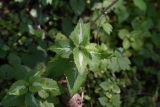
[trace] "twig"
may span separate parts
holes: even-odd
[[[113,2],[106,8],[102,11],[102,13],[92,22],[95,22],[101,17],[104,15],[107,15],[110,8],[117,2],[119,1],[117,0],[113,0]]]

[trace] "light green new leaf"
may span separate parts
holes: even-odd
[[[90,33],[90,24],[84,24],[82,20],[80,20],[74,30],[71,34],[70,37],[73,42],[76,46],[80,45],[80,44],[85,46],[90,43],[89,42],[90,37],[89,39]]]
[[[50,95],[44,90],[42,90],[38,92],[38,94],[41,98],[45,99]]]
[[[27,94],[26,94],[25,98],[25,102],[27,106],[32,107],[39,107],[38,103],[34,95],[29,93]]]
[[[79,73],[82,74],[84,73],[87,67],[87,65],[89,62],[89,57],[88,53],[84,50],[80,50],[77,48],[76,47],[73,51],[74,59],[74,61],[78,70]]]
[[[14,83],[13,83],[8,92],[9,95],[17,95],[17,96],[27,93],[28,89],[27,88],[27,82],[23,80],[19,80],[17,81]]]
[[[130,34],[128,30],[126,29],[122,29],[118,32],[120,33],[118,34],[120,39],[122,39],[122,40],[127,38],[130,37]]]
[[[147,8],[147,6],[144,0],[133,0],[133,1],[136,7],[137,6],[140,10],[145,11]]]
[[[103,24],[102,28],[103,26],[103,31],[104,29],[106,33],[110,35],[111,31],[112,33],[112,29],[113,29],[111,24],[107,23]]]
[[[57,54],[64,58],[69,58],[69,57],[72,52],[71,47],[69,41],[70,40],[61,40],[57,41],[54,45],[49,48],[49,50],[56,52]]]
[[[32,84],[29,88],[30,91],[32,92],[36,92],[41,90],[45,90],[50,92],[53,91],[56,93],[55,96],[60,94],[59,86],[58,86],[57,82],[52,79],[46,78],[35,78],[37,79],[33,80]]]
[[[40,102],[40,107],[55,107],[53,103],[50,103],[46,101],[42,102]]]
[[[123,47],[124,49],[128,49],[129,48],[131,44],[129,40],[128,39],[124,39],[123,42]]]

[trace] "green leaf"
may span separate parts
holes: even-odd
[[[8,96],[8,95],[4,97],[1,102],[3,107],[9,107],[18,106],[22,105],[24,100],[24,96]]]
[[[110,35],[110,33],[111,33],[113,28],[112,28],[111,24],[107,23],[104,23],[106,24],[102,24],[104,25],[102,26],[106,33]]]
[[[113,88],[113,82],[109,79],[105,81],[100,84],[100,86],[103,90],[108,91],[112,90]]]
[[[130,68],[130,64],[131,64],[129,59],[128,58],[124,56],[120,53],[116,51],[115,50],[115,54],[114,52],[115,56],[110,58],[111,59],[107,59],[108,61],[108,68],[112,70],[113,72],[117,71],[117,72],[121,70],[129,70]]]
[[[72,8],[75,13],[75,14],[79,15],[83,12],[85,8],[85,4],[84,0],[70,0],[70,4]]]
[[[34,95],[29,93],[27,94],[26,94],[25,98],[25,102],[27,106],[32,107],[39,107],[38,103]]]
[[[118,34],[121,40],[122,39],[123,40],[131,36],[130,35],[130,34],[128,30],[126,29],[122,29],[118,32],[120,33]]]
[[[120,70],[118,61],[117,57],[112,57],[109,61],[109,66],[108,67],[113,71],[119,71]]]
[[[130,45],[131,45],[129,40],[128,39],[124,39],[123,44],[123,48],[125,49],[129,49]]]
[[[137,6],[140,10],[145,11],[147,8],[147,6],[144,0],[133,0],[133,1],[136,7]]]
[[[59,86],[58,86],[57,82],[52,79],[46,78],[35,78],[32,82],[31,80],[32,84],[29,88],[30,91],[32,92],[36,92],[41,90],[45,90],[49,92],[54,91],[55,95],[56,96],[60,94]]]
[[[58,57],[55,58],[51,60],[53,61],[50,61],[47,65],[47,71],[46,69],[47,75],[48,75],[53,78],[56,79],[58,79],[67,72],[70,72],[72,69],[74,65],[74,62],[69,60],[69,59]]]
[[[10,53],[8,57],[8,59],[9,63],[14,65],[15,64],[21,64],[21,60],[20,57],[13,53]]]
[[[99,101],[102,106],[106,106],[108,102],[108,101],[107,97],[102,97],[98,98]]]
[[[74,61],[78,70],[79,73],[82,74],[86,71],[87,65],[89,62],[89,57],[88,53],[84,50],[80,50],[77,48],[76,47],[73,51],[74,59]]]
[[[0,68],[0,78],[5,80],[9,79],[8,80],[13,78],[14,76],[13,75],[14,71],[12,67],[10,65],[6,64],[5,65],[1,65]]]
[[[8,92],[9,95],[18,95],[16,96],[22,95],[26,93],[27,93],[28,89],[27,86],[27,82],[23,80],[19,80],[17,81],[14,83],[13,83]]]
[[[73,42],[76,46],[81,45],[79,44],[86,46],[88,43],[89,45],[90,35],[90,25],[88,24],[84,24],[82,20],[80,20],[74,30],[71,34],[70,37]]]
[[[122,5],[118,6],[115,10],[116,15],[117,14],[119,22],[120,23],[124,21],[130,16],[130,12],[128,10],[126,6]],[[119,0],[119,1],[120,1],[121,0]]]
[[[118,60],[119,66],[121,70],[129,70],[130,66],[129,65],[131,64],[129,59],[126,57],[119,57]]]
[[[118,94],[113,94],[112,98],[111,99],[112,105],[115,107],[120,107],[121,103],[120,99],[120,95]]]
[[[46,99],[49,95],[45,90],[41,90],[37,92],[39,93],[38,94],[41,98]]]
[[[40,107],[55,107],[53,103],[50,103],[46,101],[42,102],[40,102]]]
[[[49,48],[49,50],[56,52],[57,54],[64,58],[69,58],[69,57],[72,52],[70,44],[70,41],[68,40],[61,40],[57,41],[54,45]]]
[[[69,34],[70,36],[71,31],[72,33],[73,27],[72,19],[68,17],[64,17],[62,20],[62,24],[61,24],[63,32],[68,36]]]
[[[27,66],[19,65],[14,65],[13,67],[14,73],[15,74],[13,74],[15,79],[18,80],[23,79],[27,79],[28,73],[29,75],[30,70]],[[23,75],[22,76],[22,74],[23,74]]]
[[[68,89],[71,96],[73,96],[76,92],[77,94],[77,92],[80,88],[82,84],[83,84],[86,79],[86,77],[88,73],[88,72],[83,73],[85,74],[79,74],[76,68],[73,68],[71,71],[66,74],[66,77]]]

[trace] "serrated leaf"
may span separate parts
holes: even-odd
[[[129,70],[130,66],[130,64],[131,64],[129,59],[127,57],[123,56],[122,55],[122,54],[116,51],[115,50],[115,54],[114,52],[115,56],[110,58],[109,60],[108,58],[108,64],[109,70],[110,68],[113,72],[117,71],[117,72],[121,70]]]
[[[89,44],[89,42],[90,36],[89,38],[90,34],[90,25],[88,24],[84,24],[82,20],[80,20],[74,30],[71,34],[70,37],[73,42],[76,46],[80,45],[80,44],[85,46],[85,45]]]
[[[147,8],[147,6],[144,0],[133,0],[133,1],[136,7],[137,6],[140,10],[145,11]]]
[[[118,60],[119,66],[121,70],[129,70],[130,66],[129,65],[131,64],[129,59],[126,57],[119,57]]]
[[[28,89],[27,86],[27,82],[23,80],[19,80],[17,81],[14,83],[13,83],[8,92],[9,95],[18,95],[16,96],[22,95],[26,93],[27,93]]]
[[[57,41],[54,45],[49,48],[49,50],[56,52],[57,54],[64,58],[69,58],[69,57],[72,52],[69,40],[61,40]]]
[[[81,50],[77,48],[76,47],[73,51],[74,61],[78,70],[79,73],[82,74],[86,71],[87,65],[89,62],[89,57],[88,53],[84,50]]]
[[[35,94],[31,94],[29,93],[27,94],[26,94],[25,98],[25,102],[27,106],[32,107],[39,107],[38,103],[34,95]]]

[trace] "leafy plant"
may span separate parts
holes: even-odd
[[[76,103],[76,100],[73,100],[76,95],[80,95],[84,107],[121,107],[119,106],[128,107],[134,106],[139,107],[147,106],[148,107],[159,106],[159,79],[159,66],[160,53],[159,49],[160,43],[159,39],[160,26],[159,1],[151,0],[131,0],[127,1],[123,0],[42,0],[16,0],[10,1],[0,1],[0,19],[1,17],[0,24],[0,74],[0,106],[7,107],[63,107],[70,106],[70,103]]]

